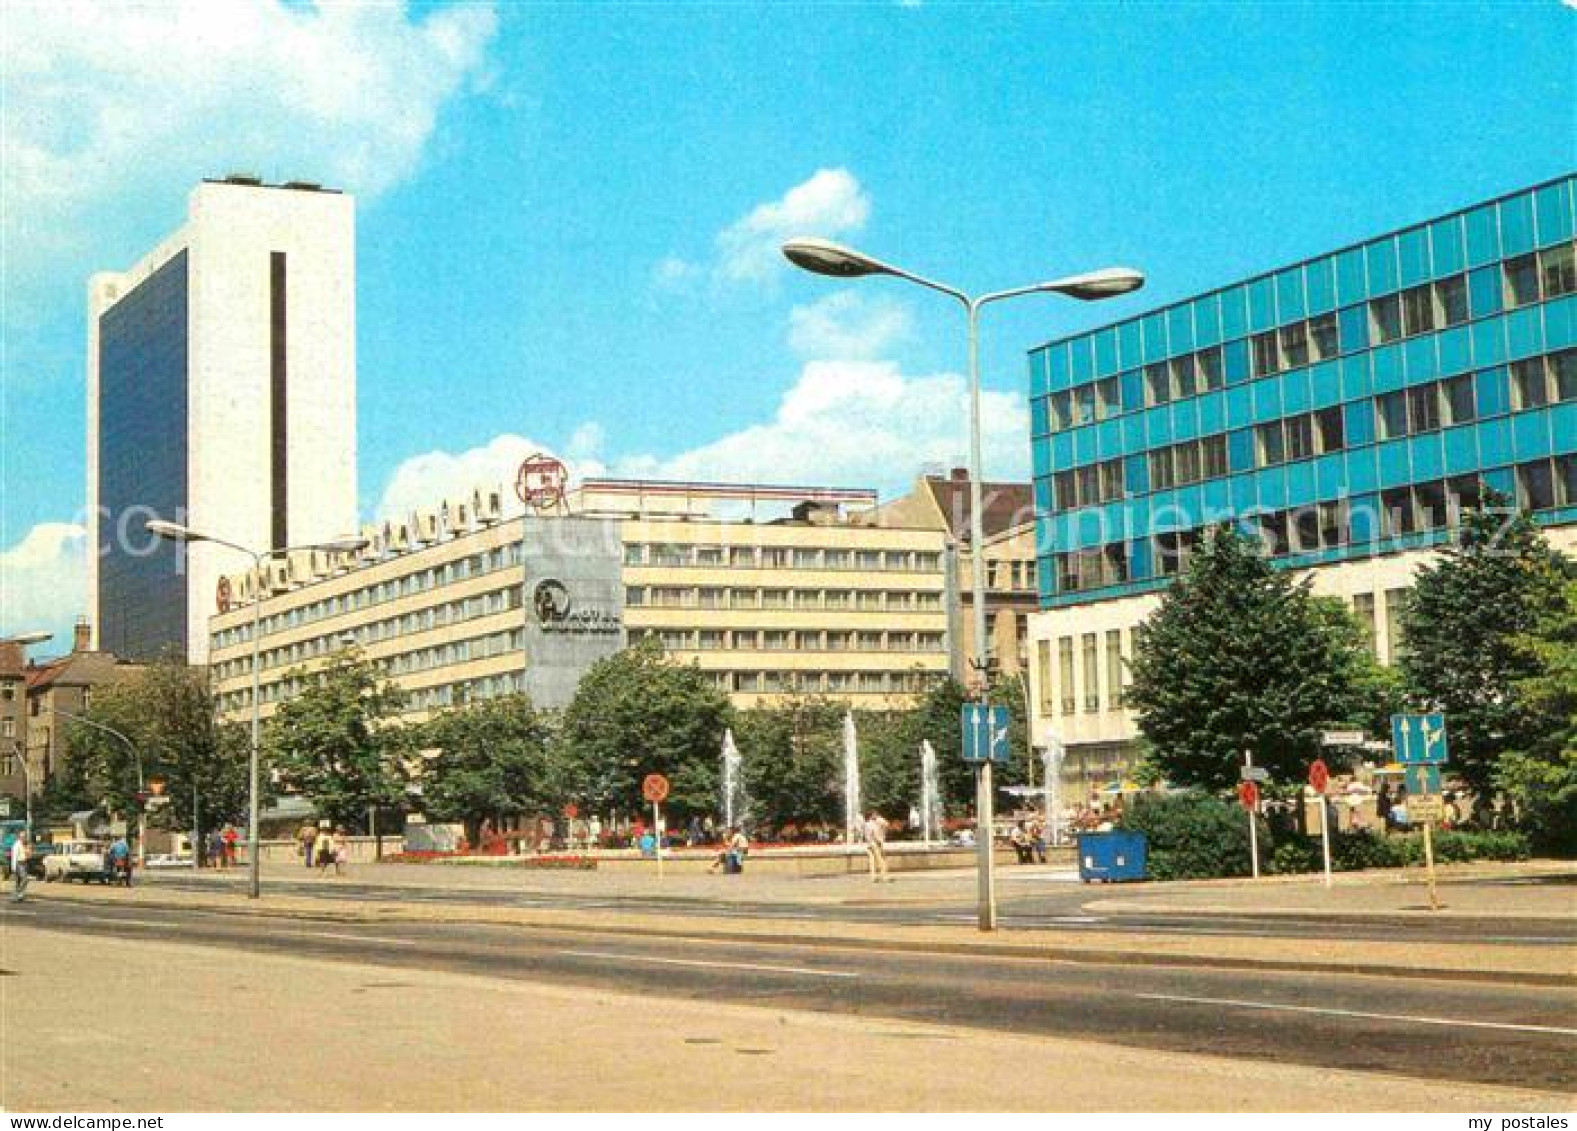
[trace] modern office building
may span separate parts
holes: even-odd
[[[187,223],[125,273],[95,275],[90,282],[87,363],[87,496],[94,519],[88,563],[89,604],[98,647],[130,659],[148,659],[173,646],[200,662],[207,652],[206,620],[219,576],[237,569],[237,553],[217,546],[180,546],[148,536],[144,523],[157,516],[260,550],[339,537],[356,524],[354,203],[349,196],[302,183],[266,187],[250,176],[200,184],[190,195]]]
[[[406,693],[411,719],[475,699],[526,691],[541,707],[564,707],[588,666],[638,637],[652,637],[678,662],[699,666],[741,708],[773,703],[791,694],[814,694],[875,709],[906,704],[949,672],[945,536],[939,530],[867,525],[851,520],[850,509],[874,506],[873,491],[602,479],[587,481],[554,512],[502,519],[499,491],[369,530],[370,546],[360,555],[297,554],[270,567],[267,577],[235,576],[227,584],[233,603],[210,621],[212,665],[223,714],[242,719],[250,704],[252,599],[261,594],[261,704],[265,714],[300,689],[302,672],[354,645]]]
[[[1208,527],[1229,519],[1252,523],[1277,565],[1310,573],[1315,590],[1345,598],[1369,630],[1378,654],[1388,662],[1397,652],[1399,615],[1415,571],[1489,488],[1515,499],[1567,550],[1577,545],[1577,277],[1573,245],[1576,178],[1568,176],[1037,348],[1030,357],[1041,608],[1030,624],[1035,742],[1064,744],[1066,779],[1089,786],[1123,769],[1131,757],[1136,729],[1121,700],[1135,631]]]

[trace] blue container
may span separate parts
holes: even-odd
[[[1147,840],[1143,833],[1114,831],[1110,832],[1080,834],[1078,840],[1080,881],[1124,882],[1146,880]]]

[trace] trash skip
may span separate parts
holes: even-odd
[[[1080,881],[1124,882],[1146,880],[1147,838],[1142,832],[1112,832],[1079,834],[1078,839]]]

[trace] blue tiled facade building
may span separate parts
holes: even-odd
[[[1298,569],[1411,557],[1446,538],[1457,514],[1492,489],[1512,497],[1552,529],[1577,520],[1577,177],[1567,176],[1051,344],[1030,353],[1041,624],[1038,693],[1051,735],[1060,714],[1119,712],[1125,638],[1209,527],[1230,517],[1252,524],[1276,562]],[[1057,614],[1111,602],[1130,607],[1099,639]],[[1334,585],[1368,615],[1360,587]]]

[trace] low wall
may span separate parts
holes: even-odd
[[[746,871],[758,874],[809,877],[863,874],[869,870],[868,856],[862,848],[820,847],[757,849],[747,854]],[[970,868],[979,860],[975,848],[940,848],[928,850],[918,846],[890,845],[887,857],[890,871],[897,872]],[[597,871],[615,873],[649,873],[656,869],[656,860],[629,850],[592,852]],[[695,874],[710,870],[718,853],[684,848],[664,855],[664,871],[680,874]],[[440,859],[433,862],[454,867],[511,868],[530,872],[529,857],[469,857]],[[1016,865],[1016,853],[1009,847],[999,846],[994,853],[997,866],[1007,868]],[[1073,865],[1075,858],[1071,849],[1053,849],[1047,856],[1051,863]]]
[[[401,851],[403,847],[403,838],[398,835],[389,835],[378,838],[367,836],[347,836],[351,863],[371,863],[378,858],[377,841],[382,840],[382,855],[392,855]],[[295,840],[265,840],[260,843],[260,858],[266,864],[303,863]],[[243,841],[238,847],[238,860],[245,862],[246,846]]]

